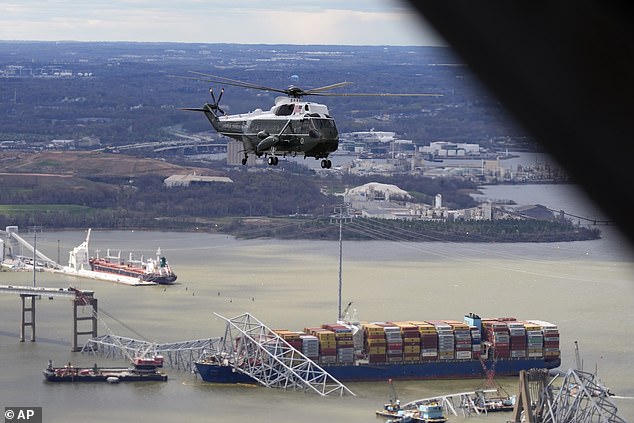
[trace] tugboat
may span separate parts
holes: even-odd
[[[98,367],[96,363],[93,367],[84,368],[72,366],[70,362],[66,365],[62,367],[54,367],[52,360],[49,360],[47,368],[43,372],[46,381],[51,382],[105,382],[109,383],[128,382],[151,381],[167,381],[167,375],[160,372],[158,369],[163,367],[163,356],[157,355],[151,358],[147,358],[137,357],[132,360],[131,366],[127,367]]]

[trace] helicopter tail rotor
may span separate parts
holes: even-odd
[[[210,104],[212,110],[216,110],[222,114],[222,115],[226,115],[226,112],[222,109],[219,106],[220,101],[224,93],[224,88],[221,89],[220,94],[216,100],[216,98],[212,88],[211,87],[209,91],[212,99],[213,104]]]

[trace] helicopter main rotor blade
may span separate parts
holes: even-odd
[[[442,97],[444,94],[422,93],[318,93],[313,95],[336,97],[334,96],[343,97]]]
[[[281,89],[260,85],[220,76],[194,71],[188,71],[191,73],[199,76],[195,77],[180,76],[172,75],[171,76],[227,85],[250,89],[281,93],[295,98],[299,98],[310,95],[315,96],[346,97],[442,97],[442,94],[422,93],[336,93],[324,92],[352,84],[352,82],[345,81],[320,87],[304,90],[300,87],[292,86],[286,89]]]
[[[187,111],[204,112],[205,112],[205,109],[201,108],[179,108],[179,110]]]
[[[352,82],[343,81],[345,82],[341,82],[321,87],[309,89],[306,91],[306,95],[309,95],[333,89],[352,84]]]
[[[207,80],[200,77],[187,76],[179,75],[172,75],[170,74],[166,77],[176,78],[193,80],[200,81],[205,81]]]
[[[189,71],[190,73],[206,77],[211,79],[204,79],[205,81],[235,86],[245,88],[257,89],[257,90],[277,92],[282,93],[288,92],[285,90],[271,87],[263,86],[251,83],[233,79],[204,73],[201,72]]]

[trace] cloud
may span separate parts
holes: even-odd
[[[0,39],[104,41],[161,41],[214,43],[295,44],[437,45],[443,43],[417,21],[419,16],[395,0],[310,1],[266,0],[241,0],[238,5],[218,0],[185,0],[177,2],[162,0],[99,0],[85,1],[57,0],[41,1],[25,0],[19,3],[6,3],[0,6]]]

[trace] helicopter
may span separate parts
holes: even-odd
[[[339,136],[336,124],[326,105],[302,100],[308,96],[346,96],[350,97],[385,96],[442,96],[438,94],[420,94],[406,93],[402,94],[382,93],[332,93],[328,91],[352,84],[346,81],[305,90],[292,85],[285,89],[264,86],[229,78],[198,72],[190,71],[195,77],[180,76],[184,78],[200,80],[213,83],[278,93],[286,95],[276,97],[274,106],[267,111],[259,109],[246,113],[229,115],[219,106],[224,92],[223,86],[217,99],[212,88],[209,90],[212,102],[206,103],[200,108],[182,108],[181,110],[202,112],[216,131],[220,134],[241,142],[244,146],[242,164],[246,165],[249,154],[266,158],[269,166],[276,166],[279,162],[279,157],[304,155],[304,158],[313,157],[317,160],[321,159],[321,168],[328,169],[333,165],[328,156],[338,149]]]

